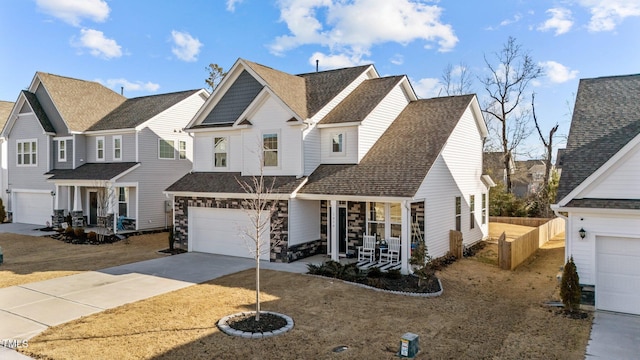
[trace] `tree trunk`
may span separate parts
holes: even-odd
[[[256,257],[256,312],[255,321],[260,321],[260,267],[259,263],[260,259],[259,252],[257,252]]]

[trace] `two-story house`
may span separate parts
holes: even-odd
[[[277,210],[266,237],[281,240],[262,259],[287,262],[317,253],[328,253],[334,260],[355,252],[365,234],[375,235],[380,240],[399,236],[401,240],[401,270],[407,272],[411,243],[421,236],[426,240],[430,255],[440,257],[449,250],[449,230],[461,231],[466,246],[481,240],[488,234],[488,190],[491,180],[482,174],[482,144],[487,132],[476,97],[471,95],[418,100],[406,76],[380,77],[372,65],[296,75],[289,74],[239,58],[185,130],[194,135],[194,155],[193,170],[168,188],[167,193],[173,195],[175,207],[175,239],[189,250],[247,257],[251,255],[240,235],[241,230],[251,226],[248,215],[242,210],[242,200],[250,196],[237,183],[264,174],[267,184],[273,184],[270,200],[277,202]]]
[[[6,139],[0,136],[0,189],[6,189],[7,179],[7,146]],[[5,101],[0,101],[0,127],[4,127],[10,115],[13,108],[14,104],[13,102]],[[8,198],[6,191],[0,191],[0,196],[6,211]],[[5,220],[7,219],[0,219],[0,222]]]
[[[205,90],[195,90],[128,99],[98,83],[38,72],[27,90],[21,92],[1,135],[8,140],[8,182],[5,193],[10,194],[10,208],[14,222],[42,224],[53,220],[54,225],[61,223],[65,215],[72,214],[74,226],[97,225],[99,216],[104,216],[108,226],[117,231],[125,219],[129,229],[138,230],[167,227],[169,219],[167,199],[161,191],[191,169],[192,138],[182,130],[209,96]]]

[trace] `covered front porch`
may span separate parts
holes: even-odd
[[[405,274],[409,273],[409,260],[411,256],[411,249],[420,239],[424,239],[425,227],[424,211],[425,205],[423,200],[405,199],[368,199],[331,199],[321,201],[321,237],[327,246],[327,254],[331,260],[338,261],[345,258],[354,259],[362,268],[379,267],[384,270],[398,269]]]

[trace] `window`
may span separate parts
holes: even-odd
[[[461,231],[461,197],[455,197],[455,230],[457,231]]]
[[[470,229],[474,229],[475,227],[475,195],[470,195]]]
[[[172,140],[167,140],[159,139],[159,142],[158,155],[160,159],[175,159],[174,145],[174,141]]]
[[[390,209],[389,213],[390,215],[390,237],[401,237],[401,203],[389,203]]]
[[[484,192],[482,195],[482,224],[486,224],[487,218],[487,202],[486,195]]]
[[[21,141],[17,141],[17,166],[37,166],[37,140],[25,140]]]
[[[336,133],[338,134],[333,134],[331,135],[331,139],[332,153],[337,154],[342,154],[344,149],[344,134],[342,133]]]
[[[187,158],[186,153],[186,141],[181,140],[180,142],[179,140],[179,159],[185,159]]]
[[[105,160],[104,137],[97,137],[96,140],[96,157],[97,161],[103,161]]]
[[[263,134],[263,153],[264,151],[263,165],[266,167],[273,167],[278,166],[278,133],[270,133],[268,134]]]
[[[122,136],[114,136],[113,139],[113,160],[122,160]]]
[[[369,207],[367,229],[368,234],[371,235],[376,234],[377,239],[383,239],[386,237],[385,228],[385,217],[386,204],[379,202],[370,202]]]
[[[118,213],[119,215],[127,217],[128,215],[127,210],[128,212],[128,188],[122,187],[119,188],[118,197]]]
[[[66,162],[66,140],[62,140],[58,141],[58,161],[61,162]]]
[[[227,167],[227,138],[223,137],[214,137],[214,167],[219,168],[223,168]]]

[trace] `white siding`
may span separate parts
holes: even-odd
[[[358,131],[356,126],[349,127],[345,127],[327,128],[321,129],[321,158],[323,164],[356,164],[358,161]],[[332,152],[332,136],[339,133],[344,133],[344,152],[337,154]]]
[[[138,183],[136,195],[138,201],[137,229],[160,228],[171,222],[164,210],[164,201],[168,199],[163,194],[164,190],[192,169],[191,155],[192,149],[192,139],[186,132],[181,131],[192,118],[204,101],[200,95],[195,94],[161,113],[146,123],[147,127],[139,131],[138,139],[138,153],[141,166],[117,181],[125,183]],[[158,142],[160,138],[167,140],[174,140],[175,150],[175,160],[158,159]],[[187,159],[180,160],[178,156],[178,144],[180,140],[187,142]]]
[[[573,256],[578,272],[580,279],[580,283],[585,284],[596,285],[596,293],[597,291],[597,284],[595,284],[596,262],[596,237],[605,237],[607,236],[637,238],[640,234],[640,214],[596,214],[588,212],[571,212],[567,221],[565,234],[566,240],[566,258]],[[586,236],[584,239],[580,238],[578,232],[582,227],[586,232]]]
[[[242,131],[243,154],[242,159],[243,167],[242,171],[243,175],[258,175],[260,165],[259,156],[262,146],[262,133],[278,132],[278,154],[279,159],[277,167],[264,167],[264,175],[275,175],[296,176],[302,174],[302,135],[301,126],[292,126],[287,124],[287,120],[291,119],[291,114],[275,100],[269,97],[262,103],[250,119],[253,125],[248,129]]]
[[[43,174],[48,171],[48,155],[47,150],[49,146],[50,136],[44,134],[41,126],[35,115],[31,114],[20,115],[15,122],[9,135],[8,146],[8,188],[54,190],[53,184],[47,183]],[[17,166],[17,140],[35,139],[37,142],[37,166]]]
[[[290,246],[320,239],[320,201],[310,201],[294,199],[289,200],[289,230],[288,245]]]
[[[212,171],[219,172],[240,172],[242,169],[242,139],[240,130],[232,131],[215,131],[195,134],[194,143],[194,159],[193,170],[197,172],[208,172]],[[228,168],[214,168],[214,137],[226,137],[228,142],[227,162]]]
[[[85,135],[86,143],[86,152],[87,158],[84,163],[79,164],[78,166],[87,163],[93,163],[97,162],[96,153],[96,144],[97,138],[103,138],[105,143],[104,142],[105,151],[104,160],[99,162],[114,162],[113,153],[113,139],[114,135]],[[122,160],[118,160],[118,162],[135,162],[135,134],[133,131],[132,133],[118,134],[114,136],[121,136],[122,140]],[[178,146],[176,142],[176,147]]]
[[[358,145],[358,162],[362,159],[381,136],[407,105],[409,101],[401,85],[397,85],[376,107],[363,121],[359,128]]]
[[[632,149],[611,168],[580,194],[575,197],[582,198],[602,198],[625,199],[640,199],[640,143]]]
[[[425,199],[426,234],[427,244],[431,256],[438,257],[445,255],[449,248],[449,230],[455,230],[455,196],[461,196],[461,229],[463,236],[463,242],[468,245],[481,240],[488,235],[488,224],[482,224],[482,193],[488,193],[487,187],[481,182],[482,168],[482,140],[477,125],[470,109],[468,107],[461,119],[450,136],[442,152],[432,167],[416,195],[417,199]],[[470,195],[475,195],[475,228],[470,230],[470,211],[469,207]]]

